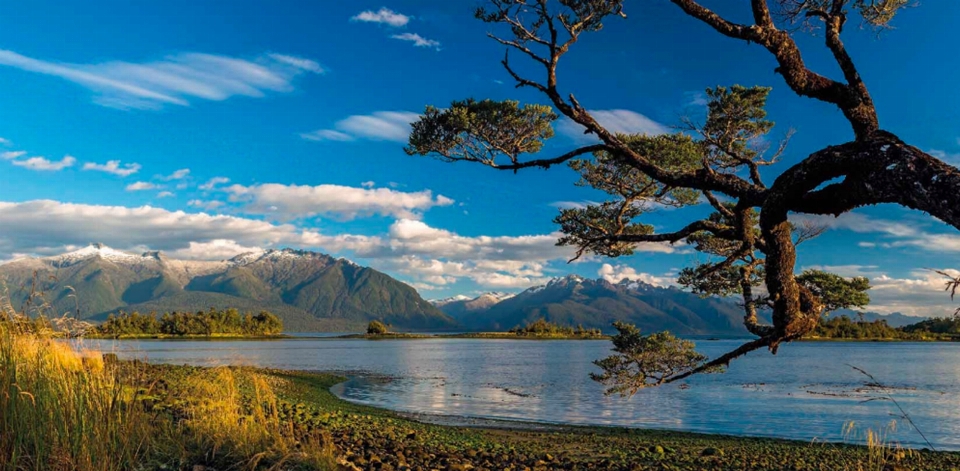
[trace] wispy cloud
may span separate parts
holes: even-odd
[[[410,124],[420,117],[417,113],[401,111],[379,111],[368,115],[354,115],[339,121],[334,125],[335,129],[323,129],[301,134],[302,138],[315,141],[351,141],[359,139],[380,140],[399,142],[406,142],[411,131]]]
[[[288,92],[293,89],[292,80],[303,72],[320,73],[323,69],[313,60],[278,54],[268,54],[253,60],[248,60],[219,55],[199,53],[183,53],[169,56],[159,61],[136,63],[119,61],[91,64],[74,64],[42,60],[24,56],[13,51],[0,50],[0,64],[28,71],[57,77],[79,84],[95,93],[94,101],[101,105],[124,109],[155,109],[167,105],[187,106],[194,99],[220,101],[235,96],[262,97],[267,92]]]
[[[59,171],[71,167],[76,163],[76,159],[73,157],[68,155],[59,161],[51,161],[43,157],[33,157],[23,160],[15,160],[11,162],[13,165],[23,167],[31,170],[42,171]]]
[[[169,175],[159,177],[163,180],[167,181],[180,180],[184,179],[188,177],[190,173],[190,169],[184,168],[175,171]]]
[[[307,133],[303,133],[300,135],[303,139],[317,141],[335,141],[346,142],[355,140],[354,136],[339,131],[328,129],[322,129]]]
[[[83,170],[90,170],[103,172],[123,177],[126,177],[136,173],[141,169],[141,165],[137,163],[130,163],[121,165],[121,161],[117,160],[111,160],[104,164],[99,164],[91,162],[84,163]]]
[[[166,198],[175,196],[175,194],[169,191],[162,191],[157,194],[157,198]]]
[[[27,154],[27,151],[8,151],[0,153],[0,159],[6,160],[10,160],[15,159]]]
[[[952,153],[941,150],[935,149],[931,149],[927,151],[931,155],[947,163],[956,166],[960,166],[960,153]]]
[[[226,177],[214,177],[209,180],[205,183],[199,186],[201,190],[209,191],[221,184],[229,183],[230,179]]]
[[[140,191],[153,190],[162,188],[161,186],[151,182],[137,181],[139,182],[132,183],[126,186],[126,191]]]
[[[633,111],[621,109],[611,110],[588,110],[595,120],[610,132],[626,134],[645,134],[651,136],[670,133],[670,128],[653,120],[642,114]],[[577,141],[591,141],[596,140],[596,136],[584,134],[585,128],[569,119],[565,118],[558,122],[557,127],[558,132]]]
[[[384,7],[377,11],[369,10],[360,13],[351,18],[351,21],[366,22],[370,23],[385,24],[394,27],[401,27],[408,24],[411,17],[396,12]]]
[[[2,145],[7,146],[12,144],[12,142],[6,138],[0,137],[0,145]]]
[[[439,49],[441,45],[439,41],[428,39],[421,36],[415,33],[405,33],[401,34],[391,35],[391,38],[411,42],[417,47],[426,47]]]

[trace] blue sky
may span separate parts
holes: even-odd
[[[499,64],[504,49],[484,36],[492,27],[472,19],[473,2],[422,1],[290,3],[252,1],[216,2],[38,1],[6,3],[0,16],[0,164],[5,179],[0,189],[0,260],[57,253],[98,241],[125,250],[157,249],[189,258],[224,258],[255,247],[299,247],[343,256],[387,272],[418,287],[427,298],[492,290],[518,290],[570,272],[592,277],[637,277],[660,284],[670,283],[677,269],[699,259],[683,246],[648,246],[633,257],[614,260],[593,258],[566,265],[570,250],[554,247],[556,207],[602,199],[601,194],[571,185],[577,178],[568,168],[510,173],[407,156],[401,151],[409,120],[426,105],[471,97],[546,102],[534,92],[515,89]],[[664,1],[627,4],[628,20],[610,20],[602,32],[585,36],[561,64],[560,85],[614,128],[648,133],[668,130],[684,116],[703,116],[698,94],[709,86],[737,84],[773,86],[769,109],[777,137],[790,129],[797,131],[782,162],[767,170],[767,180],[808,153],[853,137],[839,113],[828,105],[795,96],[773,72],[774,62],[761,48],[720,37]],[[960,3],[927,2],[902,12],[891,29],[880,35],[850,27],[845,40],[877,102],[882,127],[953,163],[960,162],[960,95],[954,90],[958,66],[943,45],[960,25]],[[801,247],[800,267],[829,267],[845,275],[863,274],[874,280],[875,309],[916,314],[948,314],[951,304],[928,268],[957,268],[960,240],[955,231],[925,215],[892,207],[875,207],[824,222],[833,229]],[[809,66],[830,76],[838,74],[818,36],[802,35],[799,39]],[[705,210],[695,209],[651,213],[648,220],[665,231],[678,227]],[[579,133],[562,124],[544,152],[563,152],[583,141]],[[714,0],[706,3],[732,19],[748,21],[743,6]]]

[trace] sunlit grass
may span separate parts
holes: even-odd
[[[157,392],[143,364],[105,364],[100,352],[84,351],[30,328],[30,324],[21,318],[0,320],[0,470],[57,470],[100,471],[187,467],[198,464],[225,469],[333,469],[336,463],[332,441],[321,431],[309,431],[279,417],[279,402],[266,377],[253,371],[228,368],[210,369],[181,379],[173,386]]]

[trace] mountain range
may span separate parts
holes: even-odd
[[[515,295],[492,293],[471,299],[449,299],[432,302],[469,330],[500,330],[507,329],[543,318],[551,322],[572,326],[581,325],[586,328],[597,328],[610,332],[613,321],[624,321],[634,324],[646,332],[666,330],[683,335],[739,335],[747,333],[742,326],[743,309],[731,300],[712,297],[705,298],[671,287],[658,287],[639,281],[624,280],[618,283],[611,283],[602,279],[591,280],[574,275],[553,279],[545,285],[533,287]]]
[[[236,308],[242,311],[268,310],[280,316],[287,330],[340,331],[363,329],[370,320],[379,319],[400,329],[449,329],[456,325],[455,321],[421,297],[415,289],[379,271],[320,253],[288,249],[251,252],[224,261],[197,261],[172,259],[159,252],[130,254],[97,243],[79,250],[54,257],[20,259],[0,265],[0,277],[14,306],[23,305],[32,292],[42,294],[41,299],[51,307],[45,313],[79,312],[80,318],[98,320],[118,311],[160,312],[205,310],[210,307]]]
[[[680,335],[712,335],[731,336],[748,335],[742,323],[744,313],[742,308],[733,298],[703,297],[672,287],[658,287],[641,281],[623,280],[615,284],[602,279],[593,280],[572,275],[562,278],[557,278],[544,285],[533,287],[517,294],[487,293],[474,298],[462,296],[430,301],[468,330],[502,330],[524,325],[540,318],[563,325],[578,325],[610,332],[614,321],[623,321],[634,324],[645,332],[667,330]],[[899,313],[884,315],[873,312],[860,313],[852,310],[840,310],[830,315],[845,315],[854,320],[886,320],[889,325],[897,327],[921,321],[925,318],[906,316]],[[762,322],[771,322],[768,315]]]

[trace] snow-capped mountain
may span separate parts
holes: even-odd
[[[130,253],[99,244],[92,244],[78,250],[52,257],[20,259],[0,265],[0,277],[14,301],[27,297],[24,287],[31,287],[35,278],[53,306],[51,314],[72,311],[78,306],[83,317],[96,319],[120,310],[143,312],[177,310],[193,311],[213,307],[233,307],[248,311],[269,310],[279,315],[289,330],[357,330],[373,319],[381,319],[398,328],[448,328],[456,324],[452,319],[421,298],[413,288],[371,268],[362,267],[346,259],[337,259],[321,253],[289,249],[273,249],[246,253],[223,261],[201,261],[172,259],[160,252]]]
[[[633,323],[645,331],[669,330],[681,334],[743,334],[742,309],[732,300],[705,298],[674,288],[657,287],[639,280],[623,280],[615,284],[602,279],[588,279],[578,275],[570,275],[552,279],[545,284],[529,288],[518,294],[484,305],[474,304],[472,309],[466,309],[467,302],[452,302],[439,307],[469,328],[478,330],[507,329],[541,318],[564,325],[582,325],[587,328],[598,328],[610,331],[612,322],[619,320]]]

